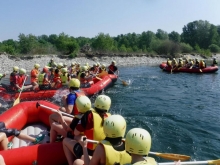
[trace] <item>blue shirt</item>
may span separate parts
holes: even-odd
[[[74,105],[77,97],[75,93],[76,92],[71,92],[73,93],[69,93],[67,96],[67,100],[66,98],[67,104],[68,105]],[[79,90],[75,91],[78,92],[79,92]]]

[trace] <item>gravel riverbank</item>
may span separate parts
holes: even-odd
[[[0,69],[0,73],[3,73],[10,74],[13,66],[17,66],[20,68],[24,68],[28,71],[30,71],[33,67],[35,63],[39,63],[41,66],[41,68],[48,64],[48,63],[52,57],[56,63],[60,62],[65,63],[69,66],[72,62],[78,62],[82,64],[80,65],[84,65],[85,63],[89,63],[89,65],[93,65],[94,63],[98,62],[102,64],[106,64],[107,66],[112,62],[110,61],[115,60],[117,65],[118,66],[141,65],[159,65],[162,61],[166,61],[166,58],[162,58],[158,56],[153,57],[147,56],[139,56],[141,57],[135,56],[130,56],[132,57],[127,56],[123,57],[124,56],[104,56],[98,57],[100,56],[86,57],[87,56],[81,57],[77,57],[73,59],[65,58],[64,56],[52,55],[38,55],[25,57],[16,58],[12,58],[13,56],[5,54],[1,54],[0,57],[0,61],[1,65]],[[189,58],[202,58],[198,55],[183,55],[188,57]],[[219,54],[211,56],[217,58],[217,60],[220,60],[220,56]]]
[[[20,68],[24,68],[28,71],[30,71],[33,67],[35,63],[39,63],[41,66],[41,68],[48,64],[48,63],[52,57],[56,63],[60,62],[65,63],[69,66],[72,62],[78,62],[82,64],[80,65],[84,65],[85,63],[89,63],[89,65],[93,65],[94,63],[98,62],[102,64],[106,64],[107,66],[112,62],[110,61],[115,60],[117,66],[139,65],[141,64],[152,65],[159,65],[161,62],[166,60],[165,58],[155,57],[148,57],[144,56],[140,57],[132,56],[134,57],[119,57],[121,56],[110,57],[106,56],[102,57],[94,57],[90,58],[84,57],[78,57],[73,59],[65,58],[60,58],[59,56],[55,55],[41,56],[37,56],[32,59],[11,58],[10,57],[9,55],[2,55],[4,54],[0,55],[0,63],[1,61],[0,73],[4,73],[8,74],[11,73],[12,69],[13,66],[17,66]]]

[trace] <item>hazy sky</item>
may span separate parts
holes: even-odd
[[[47,35],[64,33],[74,37],[84,36],[85,37],[95,37],[98,33],[102,32],[111,36],[116,36],[120,34],[125,34],[134,32],[139,34],[149,30],[155,32],[159,29],[161,29],[169,33],[173,31],[180,33],[182,33],[182,28],[190,22],[197,20],[206,20],[210,23],[216,25],[220,25],[220,0],[0,0],[0,41],[11,39],[18,40],[18,35],[23,32],[25,35],[32,34],[37,36],[45,34]]]

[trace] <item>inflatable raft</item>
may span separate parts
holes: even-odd
[[[25,140],[20,140],[16,137],[9,137],[9,141],[12,141],[13,143],[12,149],[7,150],[3,151],[0,151],[0,153],[4,158],[6,165],[23,165],[27,164],[34,165],[58,165],[67,163],[63,150],[62,146],[62,142],[48,143],[49,141],[48,131],[49,127],[49,119],[48,121],[49,115],[53,112],[40,106],[41,107],[37,107],[37,101],[29,101],[27,102],[23,102],[14,106],[2,114],[0,116],[0,121],[4,122],[7,128],[15,128],[28,135],[35,137],[40,134],[45,134],[45,137],[41,144],[34,145],[29,142],[23,141]],[[59,107],[47,101],[39,101],[40,104],[56,109]]]
[[[50,89],[40,90],[36,92],[32,91],[23,91],[20,96],[20,100],[24,101],[25,100],[42,100],[51,98],[55,95],[57,95],[61,96],[65,94],[69,91],[66,86],[66,88],[54,89]],[[89,87],[83,87],[79,89],[82,91],[89,97],[95,94],[99,93],[104,90],[105,90],[114,84],[117,80],[117,75],[111,74],[108,75],[103,77],[102,76],[102,80],[98,80],[97,78],[93,78],[94,84]],[[0,88],[0,98],[4,99],[6,101],[11,101],[15,100],[18,97],[19,93],[17,93],[10,91],[7,85],[2,84],[2,85]]]
[[[201,69],[197,68],[191,68],[191,69],[186,67],[182,67],[178,69],[176,66],[176,68],[171,68],[170,66],[167,66],[166,62],[164,62],[160,64],[160,68],[164,71],[168,72],[180,72],[195,73],[213,73],[217,71],[218,71],[218,66],[209,66],[205,68]],[[172,71],[170,70],[172,69]]]

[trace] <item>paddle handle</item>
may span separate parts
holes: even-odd
[[[187,162],[180,162],[180,165],[198,165],[205,164],[209,164],[209,161],[189,161]],[[160,165],[175,165],[175,162],[167,162],[165,163],[157,163]]]
[[[59,111],[55,109],[41,104],[38,102],[37,103],[37,107],[40,106],[50,110],[54,112],[55,112]],[[61,113],[61,114],[65,115],[69,117],[72,117],[73,119],[74,116],[64,112],[60,111]]]

